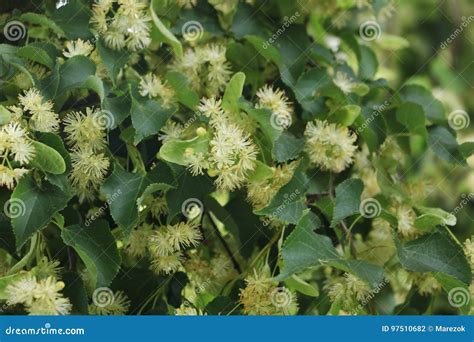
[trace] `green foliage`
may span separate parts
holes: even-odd
[[[1,26],[16,20],[26,28],[19,39],[8,37],[0,46],[0,208],[5,209],[0,219],[0,301],[9,302],[19,281],[51,282],[67,305],[64,312],[74,314],[396,314],[400,312],[473,314],[474,300],[453,305],[453,292],[461,291],[471,297],[474,264],[472,155],[474,148],[468,110],[473,103],[464,73],[472,61],[464,56],[465,38],[459,37],[455,45],[432,49],[413,38],[413,25],[390,10],[390,1],[349,2],[336,0],[330,7],[315,1],[137,1],[126,9],[122,2],[71,0],[56,8],[50,1],[38,1],[34,7],[15,3],[11,12],[2,14]],[[436,45],[453,31],[447,26],[434,30],[423,20],[418,35]],[[96,291],[104,289],[114,294],[114,305],[97,306]],[[28,302],[8,306],[8,314],[37,314]],[[369,16],[380,28],[374,37],[367,37],[361,27]],[[282,290],[288,300],[284,309],[271,303],[273,291]],[[406,2],[401,9],[419,11],[418,5]],[[417,306],[419,298],[431,305]],[[61,308],[46,308],[57,315]]]

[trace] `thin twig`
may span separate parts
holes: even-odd
[[[215,232],[225,249],[228,255],[232,261],[234,268],[238,271],[239,275],[242,272],[239,264],[235,258],[229,247],[227,243],[221,234],[217,226],[210,215],[208,213],[208,217]]]

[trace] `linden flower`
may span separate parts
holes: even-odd
[[[222,90],[229,80],[231,75],[230,66],[226,59],[226,49],[223,45],[210,44],[203,47],[199,46],[194,49],[187,49],[180,58],[174,62],[172,68],[186,75],[191,81],[192,88],[199,92],[209,95],[213,95]]]
[[[180,223],[167,227],[167,233],[169,241],[175,250],[179,250],[180,248],[184,248],[192,246],[197,246],[202,238],[201,233],[197,227],[197,225],[189,222],[178,222]]]
[[[10,169],[9,167],[2,165],[0,165],[0,186],[4,186],[8,189],[13,189],[15,185],[29,170],[22,168],[18,168]]]
[[[271,279],[268,268],[264,268],[261,272],[257,272],[254,268],[254,272],[245,278],[246,286],[240,293],[240,302],[243,306],[243,313],[250,315],[277,315],[295,313],[298,309],[295,295],[285,288],[278,288],[275,282]]]
[[[8,298],[8,302],[12,304],[20,304],[22,303],[26,305],[31,305],[34,299],[33,292],[37,285],[36,278],[31,276],[27,276],[7,286],[6,291]]]
[[[158,139],[164,143],[165,142],[175,139],[180,139],[181,136],[185,128],[182,124],[169,120],[170,121],[167,121],[165,125],[160,131],[161,132],[158,137]]]
[[[7,125],[0,127],[0,154],[3,154],[4,159],[10,156],[15,161],[22,165],[26,164],[34,158],[35,150],[28,138],[26,131],[22,128],[18,122],[12,122]]]
[[[20,103],[23,107],[23,109],[31,113],[31,117],[29,123],[32,129],[37,131],[44,132],[56,132],[59,128],[59,118],[57,114],[52,111],[53,105],[52,101],[44,101],[44,98],[40,94],[38,90],[34,88],[30,88],[32,89],[27,90],[24,95],[20,95],[19,98]]]
[[[102,126],[100,122],[100,110],[95,110],[91,108],[86,108],[86,115],[81,112],[72,112],[65,117],[63,121],[65,125],[64,131],[67,135],[66,140],[70,146],[76,149],[85,149],[89,148],[95,151],[103,149],[106,145],[106,136],[105,127]]]
[[[333,81],[336,86],[338,87],[346,94],[350,93],[352,91],[354,84],[347,74],[341,72],[337,72]]]
[[[182,265],[183,260],[184,260],[181,252],[176,252],[170,255],[162,256],[153,259],[151,263],[151,268],[155,273],[160,274],[164,274],[168,275],[176,272]]]
[[[258,181],[248,182],[247,187],[248,191],[247,196],[248,199],[257,209],[262,208],[268,205],[270,201],[282,186],[288,183],[291,179],[298,164],[294,162],[287,165],[282,165],[276,167],[274,175],[270,179],[262,181]]]
[[[163,106],[167,107],[174,102],[175,93],[173,89],[160,79],[157,75],[151,73],[147,73],[144,77],[140,78],[139,91],[142,96],[147,96],[150,98],[155,98],[159,97],[161,99]]]
[[[395,209],[398,222],[397,229],[399,233],[402,237],[408,238],[412,238],[416,236],[418,232],[416,230],[415,226],[416,214],[412,208],[412,207],[408,205],[403,204],[396,207]]]
[[[181,304],[181,305],[179,308],[175,309],[175,315],[178,316],[199,316],[206,315],[206,313],[204,313],[200,310],[193,307],[189,306],[185,304]]]
[[[306,127],[305,132],[306,141],[305,148],[309,156],[311,162],[319,166],[323,169],[338,173],[347,168],[352,162],[354,154],[357,148],[355,144],[356,138],[354,134],[350,133],[347,127],[340,127],[335,124],[324,121],[317,120],[314,122],[309,122]]]
[[[276,115],[276,119],[277,123],[281,123],[282,128],[287,128],[291,125],[293,109],[292,110],[291,104],[286,96],[282,90],[278,89],[274,90],[271,86],[266,85],[257,91],[256,96],[258,97],[258,101],[257,108],[265,108],[269,109]]]
[[[55,277],[51,276],[44,279],[38,280],[34,277],[28,276],[8,286],[6,290],[9,297],[9,302],[15,304],[24,304],[26,309],[30,315],[68,315],[70,312],[72,307],[69,299],[63,297],[63,295],[59,292],[64,288],[65,284],[60,281],[58,282]]]
[[[129,310],[131,302],[125,294],[121,291],[118,291],[113,294],[112,299],[113,299],[111,303],[105,303],[108,305],[100,305],[100,306],[93,304],[89,305],[88,309],[90,315],[112,316],[125,315]]]
[[[148,241],[152,232],[152,225],[144,224],[133,230],[132,230],[127,244],[125,247],[126,252],[132,257],[141,258],[145,257],[148,250],[148,245],[149,245]]]
[[[66,48],[63,52],[63,55],[68,58],[72,58],[71,57],[80,55],[87,56],[92,52],[93,48],[93,47],[88,41],[84,41],[81,39],[79,39],[75,41],[68,41],[66,44]]]
[[[110,163],[108,158],[101,153],[95,153],[89,149],[84,150],[80,149],[71,153],[72,169],[70,176],[72,184],[80,190],[86,190],[95,189],[103,180],[108,170]]]
[[[207,159],[207,155],[205,155],[201,152],[196,152],[191,148],[187,148],[184,155],[187,163],[187,167],[190,172],[193,176],[202,175],[204,174],[204,169],[208,169],[209,167],[209,163]]]
[[[471,270],[472,268],[474,271],[474,234],[470,239],[466,239],[466,240],[464,243],[464,252],[471,266]]]

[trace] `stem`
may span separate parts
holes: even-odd
[[[239,275],[242,271],[239,264],[235,258],[229,247],[227,243],[221,234],[212,217],[208,213],[208,217],[215,232],[224,247],[226,251],[226,252],[232,261],[234,268],[238,271]]]
[[[32,258],[34,256],[37,244],[38,236],[37,234],[34,234],[31,239],[30,244],[30,248],[27,254],[17,263],[8,271],[6,275],[11,275],[16,273],[23,269],[29,262]]]

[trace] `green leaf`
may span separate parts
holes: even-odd
[[[117,127],[130,115],[132,104],[131,98],[129,94],[125,94],[120,96],[114,97],[105,97],[103,103],[103,109],[111,113],[114,117],[113,124],[109,129],[113,129]]]
[[[185,157],[185,150],[188,148],[192,148],[195,153],[202,153],[205,155],[208,153],[210,140],[210,136],[207,132],[204,136],[196,136],[195,138],[187,140],[176,140],[172,139],[164,143],[160,149],[159,156],[163,159],[169,162],[181,165],[186,166],[187,164]]]
[[[0,105],[0,125],[4,125],[10,122],[11,118],[11,114],[9,110],[7,110],[4,106]]]
[[[193,90],[192,90],[190,85],[191,83],[187,76],[175,71],[170,71],[165,75],[165,79],[168,84],[172,87],[176,94],[179,102],[193,111],[199,103],[199,97],[197,93]]]
[[[442,159],[451,163],[456,163],[462,165],[466,164],[464,157],[461,152],[458,144],[455,137],[451,133],[446,127],[435,126],[429,128],[428,133],[429,131],[428,143],[432,150]]]
[[[418,134],[427,139],[428,133],[425,126],[425,115],[423,107],[415,103],[411,102],[405,102],[398,107],[396,114],[397,120],[405,126],[408,130],[410,132],[414,134]]]
[[[306,207],[304,200],[308,185],[308,179],[303,171],[303,166],[301,163],[290,182],[289,182],[281,188],[273,198],[268,206],[255,212],[258,215],[264,215],[277,218],[284,221],[295,224],[299,221]]]
[[[280,273],[275,280],[281,280],[285,279],[293,274],[301,272],[310,267],[325,265],[327,264],[354,274],[365,281],[373,288],[383,280],[383,268],[356,260],[343,260],[334,247],[329,237],[314,232],[319,226],[319,221],[316,216],[307,209],[295,228],[285,240],[281,253],[283,261],[283,266]]]
[[[277,162],[285,162],[289,160],[296,159],[304,147],[304,139],[297,138],[289,132],[284,131],[280,136],[275,142],[273,149],[273,153],[274,157]]]
[[[364,80],[367,79],[372,79],[375,75],[377,71],[378,67],[378,63],[374,52],[368,47],[364,45],[360,45],[359,49],[360,53],[359,64],[359,77]]]
[[[66,170],[66,164],[61,154],[54,149],[40,142],[36,141],[32,141],[32,145],[35,149],[35,153],[34,158],[30,161],[30,165],[37,168],[50,173],[60,175],[58,174],[63,174]]]
[[[138,223],[138,213],[137,200],[152,181],[147,175],[135,173],[131,173],[123,169],[119,164],[115,164],[112,174],[106,179],[101,188],[101,192],[106,198],[109,204],[111,216],[118,225],[124,230],[125,236],[128,236],[131,231]]]
[[[153,9],[153,5],[157,0],[152,0],[150,7],[150,11],[153,23],[154,23],[158,31],[160,41],[169,44],[172,48],[174,52],[177,57],[182,57],[183,53],[183,48],[181,43],[170,31],[162,22],[158,17]]]
[[[377,39],[377,43],[382,49],[387,50],[393,51],[400,50],[405,48],[409,48],[410,44],[408,40],[404,38],[399,36],[382,33],[381,38]]]
[[[117,249],[116,242],[105,220],[97,220],[91,226],[87,227],[78,224],[66,227],[62,231],[61,235],[65,244],[72,247],[78,254],[86,266],[87,270],[91,274],[93,281],[95,287],[109,286],[117,274],[120,268],[121,260],[119,253]]]
[[[435,123],[442,124],[446,122],[446,119],[444,115],[444,109],[442,103],[433,96],[428,90],[421,86],[417,85],[406,85],[400,90],[399,94],[401,99],[405,102],[412,102],[417,104],[423,107],[427,119]]]
[[[35,62],[39,63],[51,69],[53,68],[54,62],[45,50],[37,46],[33,43],[22,47],[17,50],[16,53],[17,56],[28,59]]]
[[[468,298],[470,291],[468,286],[462,282],[451,276],[441,273],[434,273],[433,275],[441,284],[443,288],[448,295],[448,298],[451,298],[451,300],[456,300],[456,296],[460,296],[461,300],[460,305],[464,300],[465,304],[458,308],[463,315],[468,315],[470,311],[472,299]],[[456,305],[459,303],[455,301]]]
[[[88,77],[84,83],[84,87],[94,91],[99,97],[101,103],[104,99],[105,93],[102,79],[95,75],[92,75]]]
[[[430,234],[426,234],[415,240],[402,244],[399,239],[395,236],[395,241],[397,248],[399,258],[402,266],[411,271],[420,272],[433,272],[446,274],[453,277],[466,284],[470,284],[472,279],[470,267],[461,246],[446,231],[441,230]]]
[[[301,75],[298,79],[293,89],[297,100],[306,111],[313,112],[319,110],[319,99],[324,91],[322,91],[332,85],[332,81],[325,71],[321,69],[310,69]],[[338,89],[334,90],[342,95],[341,91]]]
[[[263,163],[257,160],[256,163],[256,168],[250,173],[249,174],[247,178],[248,181],[260,182],[273,177],[274,173],[274,170],[270,167]]]
[[[346,180],[342,182],[336,187],[335,191],[336,195],[335,204],[334,215],[331,224],[333,227],[341,221],[346,218],[355,214],[360,213],[360,198],[364,187],[362,182],[360,179],[352,178]]]
[[[36,184],[31,175],[26,175],[20,180],[13,193],[10,200],[11,201],[12,223],[13,229],[16,239],[16,244],[18,249],[37,231],[45,227],[51,220],[55,214],[66,206],[71,196],[65,193],[57,187],[45,181],[40,185]],[[17,212],[12,210],[18,209]]]
[[[135,130],[134,144],[136,145],[145,138],[158,133],[162,127],[166,124],[166,122],[173,114],[176,110],[176,107],[163,108],[157,101],[151,100],[147,100],[144,102],[140,102],[133,98],[132,99],[132,106],[131,113],[132,123]]]
[[[238,102],[242,94],[243,88],[245,81],[245,74],[241,72],[237,72],[239,73],[234,74],[227,85],[223,98],[222,106],[227,110],[231,112],[239,112],[239,106]]]
[[[360,115],[361,109],[359,106],[355,105],[345,105],[338,109],[335,113],[331,114],[328,118],[328,121],[332,122],[337,123],[344,126],[351,126],[358,116]]]
[[[42,27],[45,27],[50,29],[59,36],[63,36],[65,35],[63,30],[52,20],[46,16],[42,14],[30,12],[26,12],[28,13],[23,13],[19,18],[21,22],[25,22],[38,25]]]
[[[285,280],[285,284],[287,288],[293,289],[307,296],[313,297],[317,297],[319,296],[319,292],[318,288],[308,283],[296,275],[294,273],[293,275]]]
[[[79,0],[70,0],[67,4],[52,12],[51,18],[62,30],[67,38],[71,40],[75,40],[79,38],[86,39],[92,38],[92,35],[88,28],[90,19],[92,14],[88,6],[86,6]]]
[[[279,67],[281,66],[281,57],[279,51],[273,45],[269,44],[262,38],[255,35],[246,35],[245,37],[260,54],[267,60],[273,63]]]
[[[100,57],[103,62],[111,80],[115,85],[117,76],[120,71],[126,64],[130,56],[130,54],[127,49],[116,50],[106,47],[106,46],[102,39],[99,39],[96,44]]]
[[[442,225],[455,226],[457,221],[456,217],[452,214],[445,211],[439,208],[430,208],[418,206],[416,208],[421,214],[417,216],[415,223],[415,227],[423,231],[428,231],[434,229],[438,225]]]
[[[65,90],[76,87],[81,86],[87,81],[89,77],[95,75],[96,67],[94,62],[88,58],[82,55],[78,55],[70,58],[60,67],[59,72],[60,78],[59,93],[62,94]]]

